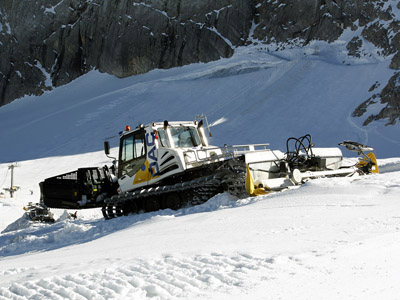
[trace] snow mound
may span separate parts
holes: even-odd
[[[60,222],[72,219],[71,213],[70,213],[66,210],[64,210],[60,217],[56,220],[56,222]]]
[[[240,200],[226,192],[215,196],[208,201],[200,205],[187,207],[176,211],[169,209],[153,212],[127,216],[109,220],[106,220],[101,217],[87,220],[83,218],[74,219],[70,217],[70,213],[66,210],[63,212],[54,224],[35,222],[31,221],[27,215],[25,215],[7,227],[0,238],[0,257],[16,255],[36,251],[47,251],[78,244],[85,243],[133,226],[139,224],[153,220],[178,217],[247,205],[263,198],[251,198]]]
[[[387,159],[380,161],[378,160],[379,169],[380,173],[393,172],[395,172],[400,171],[400,159],[398,158],[390,158],[392,159]],[[381,164],[382,163],[382,166]]]
[[[21,217],[14,222],[8,225],[1,233],[5,233],[19,230],[28,228],[32,223],[32,222],[29,217],[25,212]]]
[[[257,200],[254,198],[249,198],[241,200],[234,196],[228,193],[221,193],[213,197],[206,202],[200,205],[189,207],[182,210],[181,213],[187,215],[185,214],[200,213],[214,211],[222,209],[231,208],[247,204]]]
[[[30,220],[28,216],[24,216],[12,224],[9,225],[0,237],[0,257],[4,256],[15,255],[36,251],[46,251],[56,249],[68,245],[82,242],[93,239],[86,233],[94,234],[93,229],[93,225],[82,222],[72,222],[68,219],[52,224],[48,223],[34,222]]]

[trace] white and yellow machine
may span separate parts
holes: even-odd
[[[128,126],[120,134],[118,158],[114,158],[114,165],[110,168],[83,168],[76,171],[46,179],[41,185],[43,203],[49,207],[64,208],[81,208],[101,206],[103,214],[106,219],[129,214],[168,208],[176,209],[184,205],[192,205],[202,203],[220,192],[228,192],[241,197],[248,195],[254,196],[298,185],[311,178],[326,176],[349,176],[356,173],[378,172],[378,168],[372,148],[354,142],[346,141],[340,144],[350,150],[358,152],[362,157],[358,165],[346,167],[342,166],[343,157],[340,148],[317,148],[313,146],[310,134],[299,138],[289,138],[286,145],[286,152],[267,149],[268,144],[261,144],[217,147],[209,145],[202,121],[169,122],[165,121],[138,126],[131,130]],[[107,140],[105,146],[106,155],[110,157],[110,146]]]

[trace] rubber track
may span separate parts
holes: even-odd
[[[125,194],[117,195],[105,200],[105,204],[101,210],[105,219],[109,219],[133,213],[138,213],[168,208],[177,209],[186,205],[197,205],[205,202],[212,197],[221,192],[227,191],[238,196],[243,193],[244,185],[244,177],[242,173],[223,172],[195,179],[187,182],[179,183],[173,185],[159,186],[126,193]],[[169,205],[165,204],[165,197],[168,196],[180,200],[179,205]],[[147,204],[149,200],[157,202],[154,209],[149,209],[143,206]]]

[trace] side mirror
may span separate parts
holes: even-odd
[[[108,156],[110,153],[110,145],[108,141],[105,141],[104,144],[104,150],[106,155]]]

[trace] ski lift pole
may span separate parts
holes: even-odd
[[[11,170],[11,184],[10,188],[5,188],[4,190],[9,192],[10,194],[10,198],[12,198],[14,197],[14,193],[20,188],[16,186],[14,186],[14,168],[20,166],[12,164],[7,168],[10,170]]]

